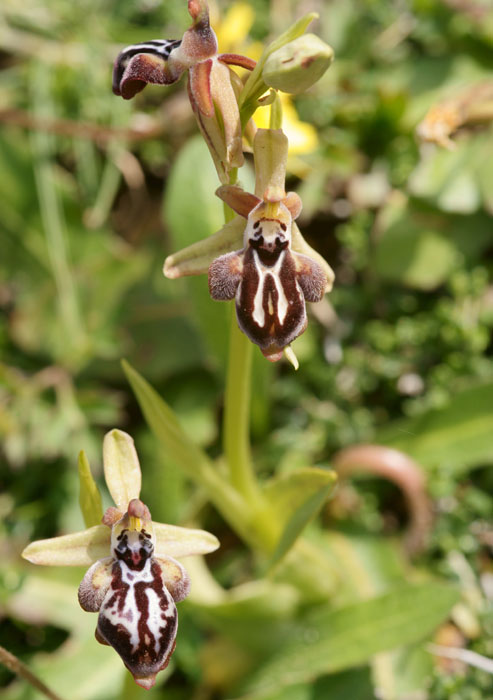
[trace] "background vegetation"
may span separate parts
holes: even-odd
[[[303,12],[315,9],[321,16],[315,31],[336,49],[336,62],[311,92],[285,104],[286,130],[295,149],[289,163],[290,184],[305,202],[299,227],[336,270],[336,285],[328,300],[314,306],[308,331],[293,345],[302,365],[296,374],[289,365],[271,366],[255,352],[252,430],[255,461],[262,479],[310,465],[328,466],[339,449],[364,441],[398,447],[420,463],[426,474],[435,519],[425,547],[411,559],[401,543],[408,511],[396,485],[374,477],[342,483],[307,536],[324,545],[331,567],[342,573],[325,618],[324,673],[314,682],[300,681],[268,696],[285,700],[351,697],[493,699],[493,677],[483,670],[430,654],[429,642],[404,632],[440,608],[443,590],[422,601],[408,584],[447,579],[458,593],[437,617],[435,642],[493,657],[492,476],[493,447],[492,274],[493,140],[490,126],[460,132],[453,152],[417,143],[415,127],[432,105],[490,77],[493,66],[493,10],[479,0],[348,0],[341,2],[251,0],[245,5],[223,1],[214,6],[221,47],[258,57],[258,43],[281,31]],[[177,412],[187,436],[214,457],[218,454],[228,328],[229,307],[209,301],[205,279],[166,281],[161,271],[165,255],[220,228],[223,206],[211,196],[217,179],[193,120],[183,84],[166,89],[150,88],[128,105],[110,91],[112,61],[122,46],[149,38],[180,37],[188,21],[183,0],[82,0],[76,4],[58,0],[3,1],[0,13],[0,307],[1,554],[0,585],[1,644],[27,662],[62,697],[80,700],[139,698],[145,693],[127,683],[119,657],[94,642],[95,618],[78,609],[75,592],[83,571],[36,570],[18,558],[27,541],[80,528],[76,458],[80,448],[88,452],[94,470],[100,475],[102,435],[115,425],[134,435],[144,471],[144,498],[156,520],[182,524],[199,523],[219,536],[223,547],[207,560],[216,580],[234,594],[214,606],[206,596],[181,604],[177,650],[165,684],[147,694],[147,698],[221,698],[240,696],[244,683],[287,634],[306,642],[308,662],[317,609],[262,576],[260,563],[160,447],[145,422],[119,363],[125,356]],[[382,649],[372,646],[382,609],[399,615],[406,600],[417,612]],[[36,692],[0,667],[6,700],[31,700]]]

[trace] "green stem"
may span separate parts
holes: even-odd
[[[231,318],[228,366],[226,379],[224,417],[223,422],[223,441],[224,453],[230,472],[230,479],[232,484],[244,497],[248,502],[253,503],[258,499],[259,491],[254,472],[251,458],[249,429],[250,425],[250,396],[252,353],[252,345],[246,336],[239,330],[235,311],[233,307]],[[225,222],[231,221],[235,214],[226,204],[224,208]],[[230,172],[230,184],[235,184],[237,180],[237,169]]]
[[[60,700],[60,697],[48,688],[25,664],[3,647],[0,646],[0,663],[25,680],[40,693],[44,695],[51,700]]]
[[[282,121],[283,115],[282,110],[282,106],[279,95],[280,94],[276,93],[275,99],[270,108],[270,115],[269,128],[275,130],[282,129]]]
[[[226,378],[224,421],[224,452],[230,471],[231,482],[240,493],[249,501],[256,496],[258,490],[252,466],[249,431],[250,415],[250,395],[252,352],[252,345],[248,338],[239,330],[236,319],[236,314],[233,307],[231,322],[228,366]]]

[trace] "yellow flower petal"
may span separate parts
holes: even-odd
[[[214,26],[219,46],[219,52],[230,52],[237,49],[243,43],[247,37],[254,20],[254,10],[248,3],[239,2],[232,5],[221,22]]]

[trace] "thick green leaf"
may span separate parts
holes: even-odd
[[[299,504],[294,511],[287,511],[291,513],[285,525],[269,564],[271,568],[278,564],[288,552],[309,522],[316,516],[329,494],[336,480],[336,476],[334,472],[327,471],[325,484],[315,488],[315,479],[320,480],[319,473],[309,485],[309,477],[305,482],[305,493],[300,489],[300,495]]]
[[[338,589],[335,600],[337,606],[347,605],[359,600],[380,595],[392,589],[396,584],[405,580],[410,568],[402,549],[394,539],[373,536],[344,533],[339,530],[323,534],[330,551],[330,556],[334,558],[340,571],[345,572],[345,586]],[[382,698],[400,698],[417,691],[423,687],[431,671],[432,658],[419,644],[415,647],[406,647],[398,650],[381,652],[372,658],[371,663],[375,685],[382,690]],[[334,698],[345,697],[341,689],[341,695]],[[328,692],[324,697],[332,698]],[[348,692],[348,696],[354,696]]]
[[[267,482],[264,486],[264,494],[276,510],[282,526],[285,527],[291,514],[299,508],[312,496],[318,493],[328,485],[333,485],[337,478],[336,473],[327,469],[306,467],[289,472],[280,474]]]
[[[364,667],[359,669],[353,669],[320,678],[313,684],[313,693],[310,697],[310,700],[340,700],[343,698],[351,698],[351,700],[375,700],[375,696],[369,667]]]
[[[258,700],[341,700],[347,698],[354,700],[375,700],[375,696],[369,667],[362,668],[322,677],[315,682],[294,685],[270,691],[254,697]]]
[[[308,616],[306,624],[299,627],[298,632],[289,636],[289,641],[253,675],[247,686],[253,697],[279,687],[313,680],[319,675],[343,670],[366,662],[376,653],[410,644],[425,638],[440,624],[460,595],[454,588],[437,582],[413,585],[403,585],[384,595],[336,610],[322,612],[318,610]]]
[[[419,463],[428,467],[442,466],[462,471],[484,463],[491,463],[493,459],[493,384],[489,383],[464,390],[455,395],[444,408],[432,410],[414,418],[396,421],[377,435],[377,441],[399,449],[413,457]]]
[[[79,496],[79,502],[86,528],[92,527],[100,524],[103,516],[102,502],[101,495],[92,475],[90,465],[87,457],[84,451],[80,451],[78,459],[79,487],[80,487]]]

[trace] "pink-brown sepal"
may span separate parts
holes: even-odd
[[[113,88],[115,93],[128,100],[135,96],[138,92],[142,91],[147,84],[168,85],[174,83],[181,75],[177,72],[171,73],[167,62],[160,57],[149,53],[140,53],[130,59],[123,73],[121,80],[117,86]],[[115,71],[117,65],[118,59],[115,65]]]
[[[189,75],[189,90],[193,106],[200,111],[201,114],[209,118],[214,117],[214,105],[211,92],[211,80],[212,60],[205,60],[190,68]]]
[[[218,54],[218,60],[229,65],[233,65],[252,71],[256,65],[256,61],[245,56],[236,54],[228,53]]]

